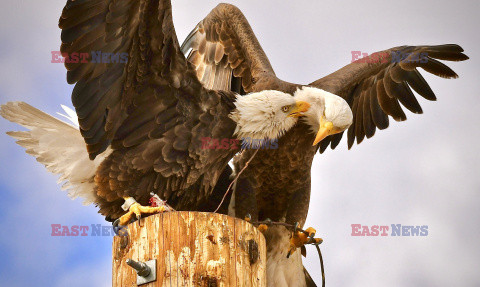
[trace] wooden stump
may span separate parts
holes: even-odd
[[[156,281],[140,286],[266,286],[266,248],[264,236],[253,226],[246,221],[219,214],[195,212],[168,212],[150,216],[127,226],[128,236],[115,236],[113,241],[112,286],[137,286],[137,275],[135,270],[126,264],[127,259],[145,262],[156,259]]]

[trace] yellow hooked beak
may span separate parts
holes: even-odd
[[[313,144],[313,146],[317,145],[318,143],[328,136],[334,134],[338,133],[337,129],[334,127],[332,122],[326,121],[324,120],[323,115],[320,119],[320,127]]]
[[[296,102],[295,106],[291,109],[288,115],[290,117],[298,117],[303,116],[303,113],[309,110],[310,106],[310,104],[306,102],[302,101],[296,101]]]

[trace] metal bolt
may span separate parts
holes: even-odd
[[[150,274],[151,270],[147,265],[146,263],[142,262],[138,262],[131,259],[127,259],[125,263],[134,269],[135,269],[138,275],[143,277],[147,277]]]

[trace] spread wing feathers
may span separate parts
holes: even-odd
[[[246,93],[258,91],[255,86],[256,82],[264,81],[268,78],[274,78],[274,73],[270,63],[245,17],[237,7],[229,4],[218,4],[195,28],[188,36],[182,46],[182,52],[188,55],[188,61],[195,66],[198,79],[207,87],[216,89],[240,91],[240,84],[232,86],[232,74],[236,78],[241,78],[241,86]]]
[[[193,64],[196,68],[196,74],[198,78],[206,88],[222,90],[231,90],[232,73],[233,71],[228,61],[228,57],[225,53],[223,45],[217,42],[207,42],[205,33],[200,33],[197,26],[188,36],[184,43],[182,45],[182,51],[185,55],[189,52],[187,60]]]
[[[436,60],[461,61],[468,59],[460,46],[452,44],[433,46],[403,46],[372,54],[368,58],[358,60],[327,76],[310,84],[343,97],[349,104],[353,112],[353,123],[348,130],[348,147],[351,148],[356,138],[358,144],[362,142],[365,137],[370,138],[375,134],[376,128],[381,130],[389,127],[389,116],[398,121],[406,121],[406,116],[401,106],[402,105],[413,113],[422,114],[422,109],[411,89],[424,98],[432,101],[436,100],[436,95],[416,68],[421,68],[437,76],[445,78],[458,78],[457,74],[447,66]],[[320,145],[320,152],[324,151],[330,145],[333,150],[341,140],[343,132],[326,138]]]
[[[163,178],[175,183],[176,188],[189,186],[204,174],[205,185],[215,185],[214,180],[221,172],[228,161],[231,151],[201,149],[201,138],[206,137],[227,138],[232,136],[235,125],[227,116],[234,107],[235,94],[205,89],[197,79],[193,65],[187,62],[180,49],[173,25],[170,0],[68,0],[58,24],[62,30],[62,41],[61,52],[70,55],[77,53],[90,53],[86,62],[66,63],[68,83],[77,83],[71,96],[78,115],[81,133],[85,140],[90,158],[94,158],[110,145],[115,150],[122,150],[112,163],[122,166],[120,174],[103,170],[105,176],[118,176],[114,180],[126,179],[129,171],[156,172]],[[217,171],[207,172],[215,160],[224,166]],[[119,59],[128,54],[128,60],[125,64]]]
[[[26,149],[27,153],[33,156],[46,167],[49,172],[60,175],[58,182],[64,182],[62,189],[68,191],[68,195],[72,198],[81,197],[85,199],[84,204],[87,205],[95,201],[96,197],[94,190],[94,184],[93,179],[96,169],[109,151],[102,154],[93,161],[90,160],[86,151],[83,139],[78,128],[64,122],[41,111],[23,102],[10,102],[1,106],[0,115],[12,122],[17,123],[27,128],[29,131],[22,131],[8,132],[7,134],[16,139],[18,144]]]

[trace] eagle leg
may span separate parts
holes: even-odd
[[[154,207],[150,206],[143,206],[133,200],[134,202],[129,206],[128,211],[128,212],[119,218],[119,225],[123,226],[128,224],[131,220],[133,215],[135,214],[136,218],[139,219],[141,218],[142,214],[154,214],[163,212],[167,210],[165,206],[158,206]],[[124,198],[127,202],[132,199],[131,197],[128,197]]]
[[[290,240],[290,245],[289,250],[287,254],[287,258],[289,258],[291,254],[293,254],[297,248],[300,248],[307,244],[314,244],[318,245],[324,241],[320,238],[314,238],[316,231],[314,228],[310,227],[305,230],[299,230],[295,229],[292,236]]]

